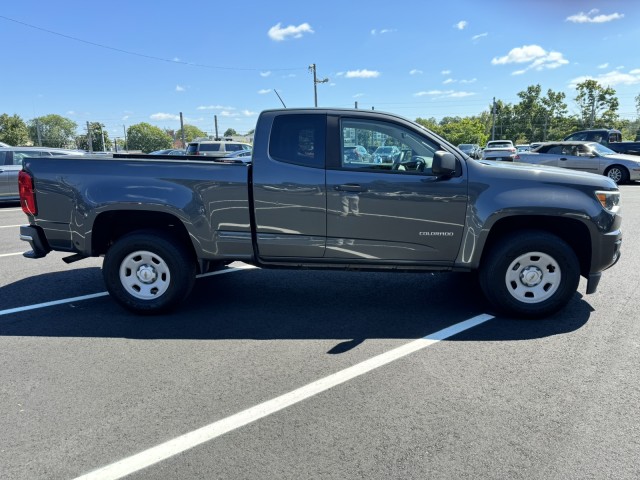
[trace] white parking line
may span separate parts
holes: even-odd
[[[8,309],[0,311],[0,316],[21,312],[39,309],[57,305],[87,300],[107,296],[109,292],[98,292],[100,293],[91,294],[47,302],[25,306]],[[235,272],[249,269],[258,268],[250,265],[239,266],[199,275],[195,278],[202,278],[210,276]]]
[[[0,226],[0,229],[5,228],[14,228],[22,226],[20,225],[6,225],[4,226]]]
[[[20,252],[17,252],[19,253],[12,253],[4,254],[0,254],[0,257],[5,257],[21,255],[24,253]]]
[[[22,211],[22,208],[3,208],[5,209],[0,209],[0,213],[7,212],[15,212]]]
[[[251,423],[284,409],[387,364],[430,346],[440,341],[486,322],[494,317],[486,314],[482,314],[444,329],[362,362],[268,401],[195,430],[79,477],[75,480],[112,480],[119,479],[150,466]]]

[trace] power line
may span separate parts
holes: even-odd
[[[175,59],[168,59],[130,51],[109,46],[86,40],[50,30],[1,15],[0,18],[12,22],[34,29],[75,41],[97,47],[130,55],[168,63],[178,64],[210,69],[234,71],[284,71],[303,70],[303,68],[267,68],[265,69],[216,66],[182,61]]]

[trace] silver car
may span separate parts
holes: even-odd
[[[22,167],[23,159],[29,157],[40,157],[44,156],[49,157],[63,155],[84,155],[83,151],[53,148],[29,147],[0,147],[0,202],[19,201],[18,182],[18,174]]]
[[[619,184],[640,180],[640,158],[635,155],[619,154],[597,142],[577,141],[546,142],[531,152],[517,154],[513,161],[534,164],[561,167],[604,175],[610,178]]]

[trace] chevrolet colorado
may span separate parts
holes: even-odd
[[[498,312],[525,317],[544,317],[564,307],[575,293],[581,275],[587,278],[586,293],[595,293],[602,272],[618,261],[622,236],[618,186],[609,178],[565,169],[471,159],[440,137],[417,124],[395,115],[370,110],[318,109],[273,109],[261,113],[257,121],[251,165],[208,161],[192,156],[154,158],[143,156],[27,158],[19,177],[21,204],[29,223],[20,228],[20,237],[32,246],[25,256],[38,259],[53,250],[71,253],[66,262],[104,255],[103,276],[110,295],[124,307],[140,314],[170,311],[189,294],[196,276],[237,260],[262,267],[309,268],[424,272],[445,271],[477,271],[483,293]],[[371,151],[382,145],[398,148],[392,163],[378,163],[373,157],[351,162],[346,154],[358,144]]]

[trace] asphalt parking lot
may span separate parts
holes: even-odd
[[[237,268],[199,279],[189,300],[175,314],[142,318],[124,311],[105,294],[98,258],[67,265],[61,261],[63,254],[53,253],[41,260],[28,260],[21,255],[28,245],[18,240],[18,226],[27,219],[16,205],[0,205],[0,479],[130,478],[313,479],[464,478],[537,479],[640,479],[640,241],[640,184],[622,186],[624,240],[621,261],[603,275],[597,294],[585,296],[585,279],[567,309],[545,320],[527,321],[493,316],[472,279],[462,273],[441,275],[294,271]]]

